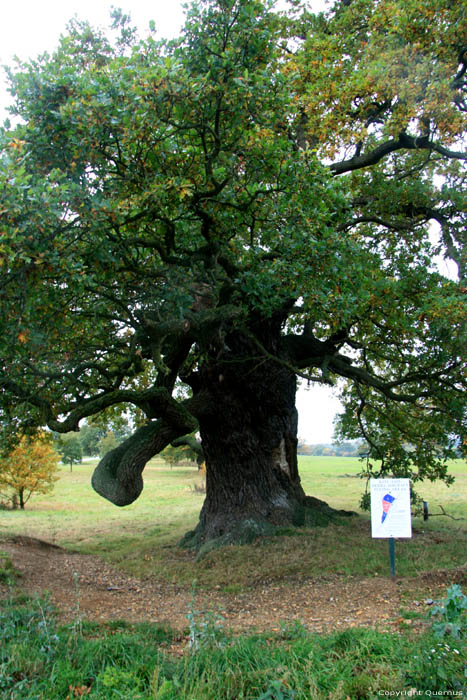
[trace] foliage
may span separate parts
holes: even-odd
[[[467,597],[463,594],[460,585],[454,584],[448,589],[446,599],[439,602],[429,613],[429,617],[434,618],[432,627],[434,635],[439,639],[451,636],[455,639],[465,638],[467,635]]]
[[[337,0],[326,13],[310,14],[306,2],[292,0],[283,15],[261,0],[212,0],[191,5],[181,38],[171,42],[137,39],[124,15],[114,14],[114,41],[83,22],[73,21],[55,52],[10,70],[14,125],[0,129],[1,244],[0,425],[6,437],[45,425],[64,433],[78,428],[80,420],[129,408],[143,426],[103,466],[125,493],[120,502],[134,500],[143,485],[125,491],[127,475],[176,439],[197,430],[206,402],[206,378],[221,377],[217,366],[238,367],[239,379],[246,359],[261,368],[266,362],[318,383],[343,382],[342,396],[346,407],[337,432],[342,438],[367,440],[374,474],[450,480],[445,463],[465,441],[465,262],[463,247],[466,221],[462,140],[466,125],[467,25],[462,3],[439,0]],[[442,276],[433,263],[440,253],[457,264],[459,281]],[[181,399],[176,389],[181,380],[194,394]],[[144,442],[147,452],[134,457],[135,441]],[[439,224],[439,241],[432,243],[431,223]]]
[[[61,457],[62,463],[70,465],[70,470],[72,470],[73,464],[82,463],[82,446],[78,434],[71,432],[63,435],[57,434],[55,440],[56,448]]]
[[[80,428],[78,435],[82,450],[84,456],[94,456],[98,454],[98,443],[103,435],[102,431],[99,427],[85,423]]]
[[[172,466],[173,466],[186,461],[193,461],[197,458],[190,453],[189,447],[173,447],[172,445],[168,445],[160,454],[161,457]]]
[[[19,576],[21,575],[18,571],[14,566],[9,553],[4,551],[0,550],[0,583],[10,585],[14,584]]]
[[[267,691],[260,696],[259,700],[294,700],[296,697],[296,692],[289,689],[287,685],[286,685],[280,681],[272,681],[269,685]]]
[[[163,459],[173,466],[183,462],[197,462],[199,467],[203,461],[203,454],[200,441],[192,434],[176,440],[165,448],[160,454]]]
[[[56,475],[58,459],[48,435],[42,433],[33,438],[23,437],[17,446],[7,455],[0,457],[0,488],[5,488],[12,494],[13,503],[18,503],[22,509],[34,493],[44,494],[50,492],[58,479]]]
[[[465,640],[467,629],[467,598],[462,592],[461,588],[458,584],[454,584],[447,589],[446,598],[433,607],[427,615],[432,621],[432,639],[428,635],[419,646],[419,652],[411,658],[408,665],[407,674],[414,685],[419,685],[423,679],[428,680],[432,691],[444,691],[453,689],[461,693],[466,689],[465,680],[465,673],[463,680],[461,670],[467,650]]]
[[[82,431],[87,429],[91,430],[94,435],[98,435],[98,439],[101,439],[112,432],[119,444],[131,435],[131,429],[129,425],[128,415],[124,411],[123,406],[117,405],[103,411],[95,416],[90,417],[86,423],[80,427],[80,436]]]
[[[224,647],[226,643],[223,627],[224,619],[220,614],[216,615],[210,612],[206,613],[201,611],[196,608],[194,599],[195,591],[195,581],[192,585],[192,598],[190,602],[189,610],[186,616],[189,624],[188,645],[192,653],[197,653],[201,648],[220,647]]]
[[[105,436],[100,439],[98,443],[98,447],[99,455],[102,457],[109,452],[117,447],[119,443],[113,431],[108,431]]]
[[[407,679],[416,687],[422,687],[425,683],[432,692],[439,691],[456,690],[461,694],[465,687],[462,670],[463,663],[462,658],[467,650],[464,644],[459,649],[446,643],[438,643],[435,638],[425,638],[415,654],[410,658],[407,668]]]

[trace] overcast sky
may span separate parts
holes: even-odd
[[[184,16],[181,2],[177,0],[116,0],[9,0],[2,0],[0,7],[0,65],[12,65],[15,54],[21,59],[32,58],[45,51],[53,51],[57,44],[59,35],[64,32],[67,22],[75,15],[80,19],[89,20],[92,24],[105,27],[109,26],[110,10],[113,5],[131,15],[134,25],[138,27],[141,36],[146,35],[150,19],[154,20],[160,38],[175,36],[182,25]],[[328,387],[313,386],[309,390],[300,389],[298,393],[297,406],[299,413],[299,436],[312,443],[330,442],[333,434],[333,419],[341,406]],[[3,81],[0,87],[0,122],[6,118],[5,108],[11,97],[5,92],[5,85]],[[313,4],[318,10],[324,5],[320,0],[316,0]]]

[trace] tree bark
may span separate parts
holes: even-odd
[[[252,349],[246,353],[247,360],[232,352],[223,355],[223,359],[210,363],[198,372],[193,387],[196,392],[196,383],[209,395],[208,408],[198,415],[203,450],[206,462],[206,497],[196,530],[186,534],[181,544],[198,548],[213,540],[223,543],[250,541],[259,535],[272,533],[276,526],[301,525],[319,512],[322,520],[335,512],[320,500],[307,498],[301,485],[297,464],[297,411],[295,406],[296,376],[285,365],[256,355]],[[229,348],[236,342],[230,337],[227,342]]]

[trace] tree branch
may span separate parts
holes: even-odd
[[[396,151],[404,149],[412,150],[419,149],[434,151],[446,157],[467,160],[467,153],[452,151],[438,144],[431,142],[427,136],[417,137],[413,137],[401,132],[399,138],[390,140],[382,144],[371,151],[359,156],[355,156],[347,160],[332,164],[329,166],[332,172],[337,175],[374,165],[388,155]]]
[[[140,428],[129,438],[116,448],[105,455],[96,468],[92,478],[92,485],[96,492],[118,506],[124,506],[128,505],[138,498],[143,488],[142,472],[147,462],[155,455],[159,453],[169,444],[178,438],[193,432],[198,426],[195,414],[201,413],[206,400],[205,396],[201,393],[176,405],[184,419],[180,420],[177,424],[171,423],[164,419],[153,421]]]

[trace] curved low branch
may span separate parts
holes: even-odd
[[[183,433],[183,429],[174,427],[162,420],[150,423],[137,430],[133,435],[116,448],[105,455],[96,468],[92,477],[92,486],[97,493],[118,506],[127,506],[137,499],[143,488],[142,472],[146,464],[151,458]]]
[[[130,504],[137,499],[143,488],[142,472],[148,461],[176,439],[193,432],[199,427],[195,416],[202,411],[205,404],[205,397],[201,394],[195,398],[191,398],[177,404],[177,409],[173,408],[171,417],[173,422],[163,419],[152,421],[139,429],[129,438],[116,448],[105,455],[96,467],[92,479],[92,485],[96,492],[116,505],[125,506]],[[178,413],[175,422],[174,412]]]
[[[442,384],[444,375],[449,373],[458,368],[458,364],[454,362],[450,365],[438,371],[420,371],[408,373],[394,380],[385,380],[367,369],[354,365],[351,359],[337,352],[340,343],[347,342],[347,334],[349,329],[343,329],[324,341],[317,340],[312,334],[303,334],[299,336],[289,335],[283,338],[283,345],[292,361],[296,373],[300,374],[299,369],[306,367],[317,367],[321,369],[322,375],[320,381],[326,383],[331,373],[351,380],[358,384],[372,387],[392,401],[407,403],[415,403],[421,399],[429,397],[432,393],[427,390],[406,391],[402,389],[410,385],[419,384],[425,380],[434,380]],[[455,385],[450,385],[450,389],[456,389]]]

